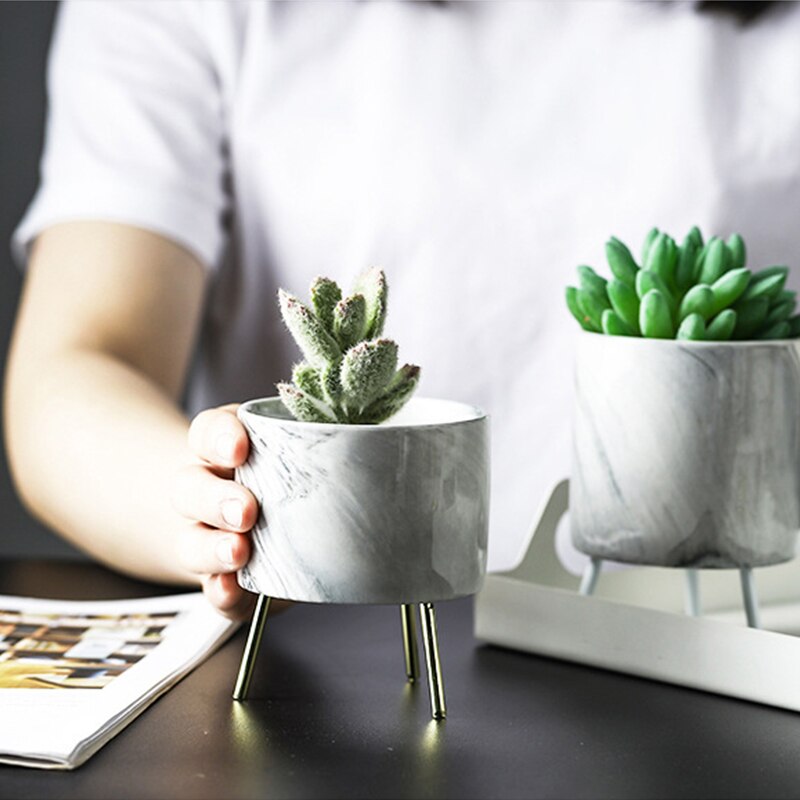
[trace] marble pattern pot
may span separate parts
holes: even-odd
[[[570,512],[573,543],[581,551],[597,559],[676,567],[755,567],[783,562],[795,557],[800,521],[800,342],[793,340],[754,342],[689,342],[621,337],[581,333],[577,354]]]
[[[253,531],[253,555],[238,577],[240,585],[250,591],[276,598],[310,602],[404,604],[452,599],[477,592],[485,575],[489,500],[489,442],[487,417],[474,407],[449,401],[413,398],[398,415],[380,425],[319,424],[295,421],[276,397],[247,402],[237,413],[248,432],[252,446],[249,459],[237,472],[237,480],[251,489],[260,504],[260,513]]]

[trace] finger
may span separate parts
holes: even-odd
[[[202,522],[209,526],[228,531],[243,532],[249,530],[255,523],[258,511],[258,504],[252,493],[243,486],[231,480],[227,480],[215,475],[205,466],[193,465],[184,468],[176,473],[172,489],[172,502],[175,509],[183,516],[190,520]]]
[[[222,532],[197,523],[187,525],[178,533],[177,556],[182,567],[190,573],[201,575],[233,572],[246,564],[250,554],[250,540],[246,534]]]
[[[194,454],[214,465],[231,468],[243,464],[247,458],[249,450],[249,441],[245,429],[236,416],[237,405],[233,404],[203,411],[194,418],[189,428],[189,445]]]
[[[249,618],[252,614],[257,596],[241,588],[236,581],[236,577],[233,573],[209,575],[203,582],[203,590],[209,601],[216,609],[231,619],[242,620]]]

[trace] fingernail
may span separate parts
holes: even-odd
[[[217,439],[215,444],[217,453],[219,456],[227,461],[231,461],[234,459],[236,443],[235,437],[230,433],[222,433]]]
[[[234,562],[233,553],[233,537],[225,537],[218,542],[215,549],[216,555],[220,562],[227,567],[233,567]]]
[[[238,499],[226,499],[221,504],[221,513],[224,520],[230,527],[237,529],[241,527],[243,518],[243,503]]]

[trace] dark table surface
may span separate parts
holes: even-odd
[[[238,706],[230,699],[243,645],[244,629],[72,774],[0,766],[1,798],[214,798],[678,798],[800,797],[800,718],[798,714],[480,644],[472,637],[472,601],[462,600],[436,606],[448,704],[448,720],[433,724],[425,684],[413,689],[405,684],[398,610],[393,607],[299,605],[268,620],[249,701]],[[64,562],[0,562],[0,593],[79,599],[128,597],[165,594],[165,588],[135,582],[94,565]]]

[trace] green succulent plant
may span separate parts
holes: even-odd
[[[345,297],[335,281],[321,277],[316,278],[310,287],[311,303],[307,305],[283,290],[279,290],[279,304],[283,319],[305,358],[293,367],[292,383],[277,383],[282,403],[296,419],[311,422],[362,424],[374,424],[384,421],[400,410],[416,389],[420,375],[420,367],[407,364],[397,369],[397,344],[382,336],[387,310],[388,288],[384,272],[376,267],[362,274],[357,281],[352,295]]]
[[[588,266],[578,266],[579,287],[566,287],[566,300],[569,310],[585,330],[613,335],[690,340],[760,340],[800,337],[800,315],[795,313],[796,293],[785,289],[788,266],[771,266],[754,272],[746,267],[746,247],[741,235],[734,233],[726,240],[714,236],[706,242],[695,225],[679,245],[667,234],[654,227],[646,236],[642,250],[640,266],[624,243],[613,236],[606,244],[606,255],[612,278],[608,281]]]

